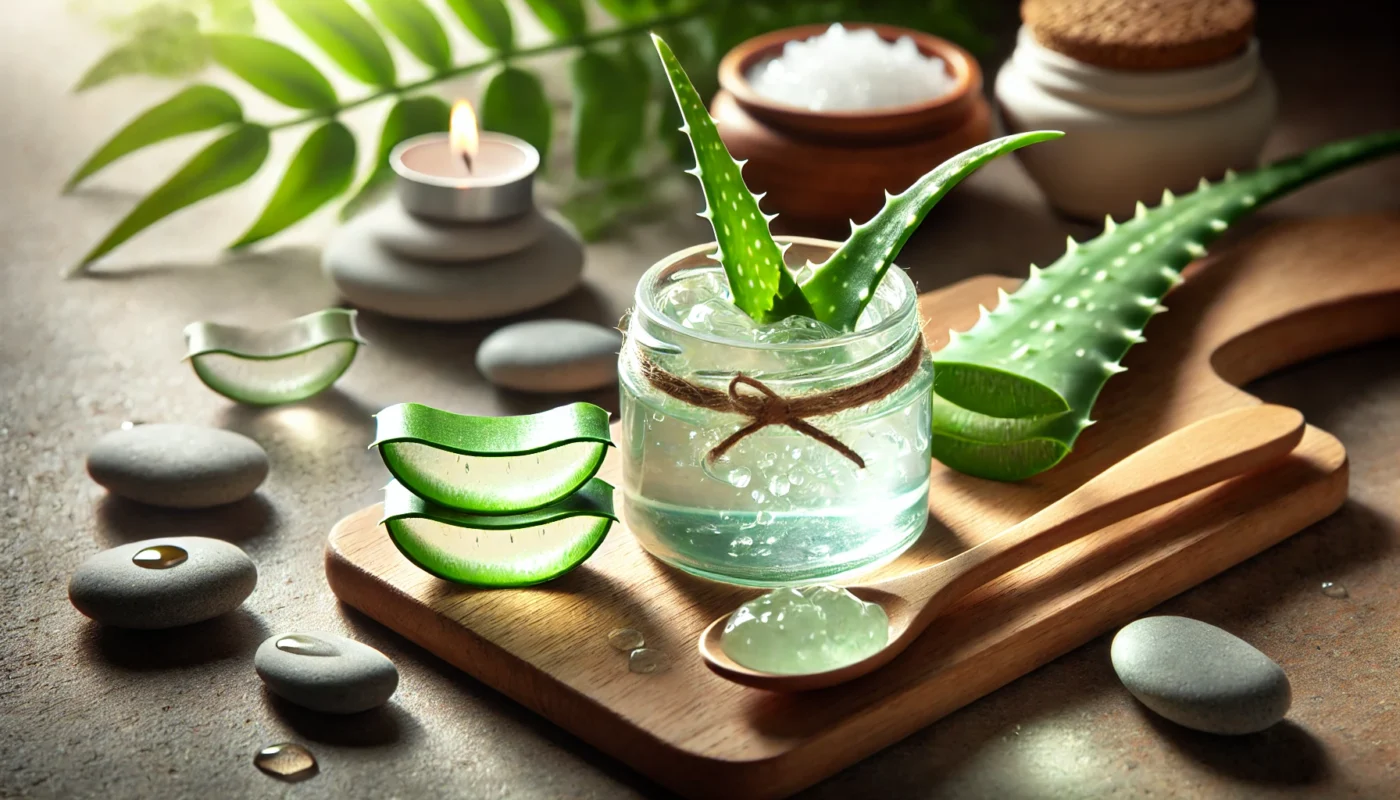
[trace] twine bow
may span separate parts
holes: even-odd
[[[838,439],[806,421],[810,417],[828,415],[883,399],[907,383],[917,371],[926,353],[921,337],[902,360],[888,371],[853,386],[817,394],[785,398],[760,381],[741,373],[734,376],[725,391],[697,384],[666,371],[645,355],[639,353],[641,372],[651,385],[669,396],[695,406],[742,415],[749,418],[749,422],[715,446],[707,455],[707,460],[712,463],[745,438],[771,425],[786,426],[833,449],[863,469],[866,464],[859,454]],[[741,385],[757,390],[758,394],[740,392]]]

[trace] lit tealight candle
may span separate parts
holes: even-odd
[[[390,163],[397,175],[397,193],[404,208],[414,215],[449,222],[482,222],[517,216],[533,209],[533,179],[539,165],[539,153],[534,147],[519,138],[505,134],[480,131],[474,110],[468,102],[459,100],[453,108],[449,133],[428,134],[403,141],[391,152]]]

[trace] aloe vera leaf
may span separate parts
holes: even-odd
[[[1030,144],[1063,137],[1060,131],[1034,131],[999,138],[971,148],[944,162],[898,195],[886,194],[885,204],[875,216],[863,223],[852,222],[851,234],[841,246],[801,284],[801,291],[811,305],[817,319],[840,330],[854,330],[856,323],[903,246],[934,206],[959,182],[995,158]]]
[[[954,333],[948,345],[935,355],[932,455],[955,469],[978,476],[1006,480],[1024,478],[1050,468],[1069,452],[1081,430],[1091,424],[1090,412],[1107,379],[1125,369],[1119,364],[1131,345],[1143,341],[1143,328],[1151,317],[1165,310],[1159,301],[1181,279],[1179,271],[1236,220],[1268,202],[1339,169],[1400,150],[1400,131],[1390,131],[1322,145],[1301,155],[1213,184],[1202,181],[1200,189],[1178,198],[1167,192],[1156,209],[1140,205],[1134,218],[1117,224],[1108,219],[1104,233],[1089,242],[1070,244],[1066,253],[1044,271],[1032,266],[1029,278],[965,333]]]
[[[498,588],[534,585],[557,577],[575,568],[595,552],[617,518],[612,505],[613,487],[596,477],[560,501],[537,510],[505,516],[476,515],[430,503],[395,481],[386,486],[383,523],[399,551],[417,566],[438,577],[467,585]]]
[[[295,402],[311,397],[329,387],[348,369],[364,340],[359,336],[355,323],[356,311],[343,309],[327,309],[268,328],[258,329],[203,321],[191,323],[184,330],[187,346],[187,358],[201,381],[212,390],[237,402],[253,405],[272,405]]]
[[[400,483],[432,503],[476,514],[491,515],[517,514],[550,505],[582,487],[599,471],[611,441],[607,411],[589,403],[575,403],[532,415],[505,417],[483,417],[460,415],[416,403],[403,403],[384,409],[376,415],[377,431],[372,447],[377,447],[388,470]]]
[[[760,197],[752,194],[743,181],[740,162],[735,161],[724,144],[708,111],[670,47],[658,35],[651,34],[684,120],[681,130],[690,138],[697,165],[688,171],[700,181],[706,200],[706,209],[699,214],[711,222],[718,246],[716,256],[726,273],[735,305],[759,323],[768,323],[797,314],[812,317],[812,311],[784,262],[785,245],[781,246],[773,239],[768,223],[774,217],[761,213],[758,202]],[[782,305],[775,309],[775,300],[783,298]]]

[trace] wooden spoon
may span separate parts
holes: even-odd
[[[728,680],[772,691],[802,691],[832,686],[863,676],[887,664],[921,634],[933,620],[959,598],[978,587],[1068,543],[1130,517],[1281,459],[1294,449],[1302,438],[1305,424],[1299,411],[1276,405],[1260,405],[1221,413],[1176,431],[1135,452],[1049,506],[1005,532],[950,559],[907,574],[868,585],[847,587],[856,597],[882,605],[890,620],[889,642],[883,650],[859,662],[825,672],[795,675],[770,674],[749,669],[731,660],[721,648],[721,636],[729,615],[719,618],[706,629],[698,642],[701,656],[712,670]]]

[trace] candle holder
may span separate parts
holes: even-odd
[[[394,197],[347,223],[334,233],[324,252],[323,267],[344,298],[357,307],[400,318],[458,322],[509,316],[547,304],[568,294],[580,283],[584,252],[581,242],[563,219],[535,207],[532,184],[540,162],[539,153],[525,141],[505,134],[483,132],[469,163],[446,133],[428,134],[401,142],[390,154],[390,164],[397,176]]]

